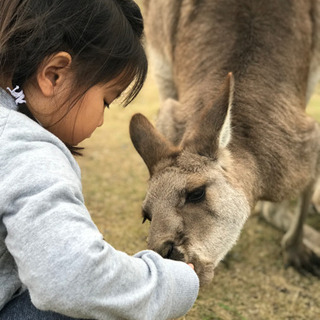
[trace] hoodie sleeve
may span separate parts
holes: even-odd
[[[51,310],[74,318],[103,319],[120,319],[159,320],[179,317],[186,313],[192,306],[198,294],[199,282],[195,272],[185,263],[164,259],[152,251],[144,251],[132,256],[116,250],[105,241],[90,217],[83,201],[80,178],[76,165],[61,147],[57,147],[55,140],[30,138],[29,134],[21,134],[19,138],[9,132],[2,134],[0,144],[0,211],[7,233],[5,241],[8,250],[16,262],[21,281],[29,289],[32,301],[36,307],[42,310]]]

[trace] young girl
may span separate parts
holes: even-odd
[[[141,89],[147,72],[147,63],[141,40],[143,29],[142,17],[138,6],[131,0],[1,0],[0,7],[0,218],[0,319],[68,319],[72,318],[95,319],[165,319],[178,317],[186,313],[195,301],[198,291],[198,279],[191,267],[184,263],[164,259],[153,251],[143,251],[132,257],[111,247],[104,239],[91,219],[85,206],[81,189],[80,170],[72,155],[79,151],[76,147],[78,143],[89,137],[94,130],[103,123],[104,109],[128,87],[129,91],[125,103],[129,103]]]

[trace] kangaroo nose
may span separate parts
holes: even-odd
[[[174,245],[173,243],[169,243],[167,247],[167,252],[164,256],[165,258],[170,259],[170,257],[172,254],[174,250]]]
[[[184,261],[184,257],[183,253],[182,253],[178,250],[174,244],[175,243],[169,243],[167,246],[167,251],[166,255],[163,256],[168,259],[180,261]]]

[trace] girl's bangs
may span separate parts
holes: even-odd
[[[143,48],[140,53],[135,57],[126,63],[122,62],[116,70],[110,70],[108,64],[105,64],[106,69],[102,67],[99,72],[101,76],[101,82],[106,83],[118,77],[118,84],[125,88],[125,95],[122,103],[124,107],[134,100],[142,88],[146,78],[148,70],[148,65],[146,56]]]

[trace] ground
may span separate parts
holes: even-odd
[[[280,243],[283,234],[267,224],[257,215],[252,215],[247,222],[239,240],[226,259],[217,268],[213,282],[205,288],[201,289],[197,302],[185,318],[187,320],[285,320],[320,319],[320,280],[312,276],[302,276],[291,268],[286,270],[282,262]],[[148,222],[142,225],[141,204],[145,194],[148,172],[142,160],[134,149],[130,140],[128,131],[130,118],[135,112],[141,112],[154,122],[158,108],[158,93],[152,77],[149,75],[146,85],[135,101],[126,108],[112,104],[110,110],[106,110],[104,126],[98,129],[92,137],[83,144],[85,148],[84,156],[77,159],[82,169],[83,187],[86,204],[94,220],[107,241],[117,249],[133,254],[146,248],[146,239],[148,231]],[[309,112],[320,119],[320,94],[315,93],[308,108]],[[320,216],[313,216],[313,221],[320,228]]]

